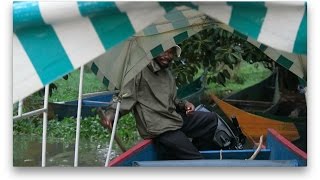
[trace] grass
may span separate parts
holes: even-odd
[[[54,82],[57,86],[58,87],[57,89],[53,91],[52,95],[49,99],[50,102],[63,101],[67,101],[74,100],[78,98],[78,94],[79,82],[80,72],[81,71],[77,70],[69,74],[68,80],[65,80],[62,78]],[[87,93],[103,91],[106,91],[107,89],[96,77],[91,71],[85,71],[84,73],[83,88],[83,94]]]
[[[216,83],[212,83],[208,85],[208,89],[207,92],[209,93],[213,93],[220,97],[223,97],[230,94],[235,92],[240,91],[245,88],[253,85],[261,81],[269,76],[272,72],[268,69],[264,68],[264,67],[261,63],[250,64],[244,61],[242,61],[240,66],[236,73],[234,73],[233,77],[225,83],[225,86]]]

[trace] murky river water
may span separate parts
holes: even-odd
[[[15,135],[13,138],[13,166],[32,166],[41,167],[42,141],[41,137]],[[46,166],[59,166],[63,167],[65,166],[70,167],[74,167],[74,151],[75,143],[67,143],[62,139],[51,139],[53,138],[47,140],[46,153]],[[94,142],[87,140],[82,139],[79,144],[78,167],[88,167],[86,166],[94,167],[102,167],[104,166],[108,150],[107,146],[108,142]],[[111,159],[121,154],[121,150],[114,143],[113,147],[113,151],[111,153]]]

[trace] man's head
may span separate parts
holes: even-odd
[[[175,46],[171,48],[160,54],[160,55],[153,59],[159,64],[159,66],[163,69],[168,68],[170,64],[174,58],[176,56],[180,57],[181,50],[179,46]]]

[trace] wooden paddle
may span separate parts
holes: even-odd
[[[115,139],[118,145],[122,151],[122,152],[126,152],[127,149],[126,149],[121,140],[117,135],[116,133],[115,135]],[[100,119],[105,118],[105,114],[103,110],[100,108],[99,107],[97,111],[100,118]],[[112,131],[112,127],[107,126],[108,129],[111,134]]]

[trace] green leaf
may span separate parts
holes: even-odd
[[[215,60],[221,60],[223,58],[224,54],[222,53],[217,53],[215,56]]]
[[[236,45],[235,47],[234,45],[234,50],[239,51],[239,52],[242,51],[241,47],[240,47]]]
[[[227,34],[227,38],[231,38],[232,34],[228,32],[226,32]]]
[[[223,71],[223,75],[228,79],[230,79],[230,75],[228,71],[229,70],[224,69]]]
[[[219,36],[222,37],[223,35],[223,30],[219,30]]]
[[[216,51],[223,51],[223,48],[222,47],[218,47],[217,46]]]
[[[218,83],[224,85],[222,86],[226,86],[223,84],[227,81],[226,80],[224,76],[223,73],[219,72],[217,76],[217,81]]]
[[[227,55],[227,59],[229,64],[236,64],[237,60],[236,62],[236,58],[235,60],[234,58],[231,54],[233,53]]]

